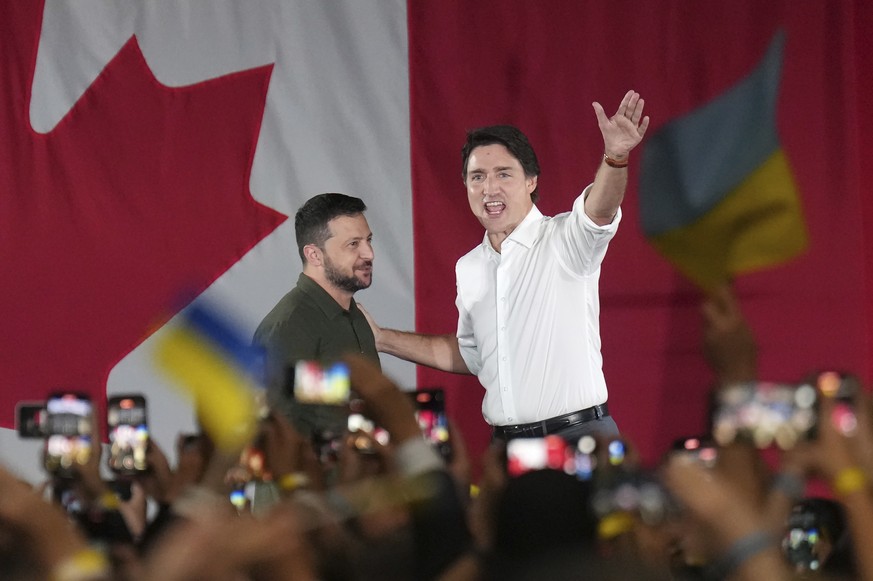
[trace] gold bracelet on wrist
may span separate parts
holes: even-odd
[[[605,152],[603,156],[603,161],[609,166],[613,168],[626,168],[629,164],[629,157],[622,160],[617,160],[611,157]]]

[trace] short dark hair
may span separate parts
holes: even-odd
[[[495,144],[503,145],[519,162],[524,170],[525,176],[529,178],[539,176],[540,169],[536,155],[526,136],[516,127],[508,125],[494,125],[468,131],[466,141],[462,149],[462,176],[465,183],[467,175],[467,166],[470,154],[477,147]],[[538,186],[531,193],[531,200],[535,203],[538,198]]]
[[[339,193],[322,193],[311,198],[299,208],[295,216],[295,230],[299,254],[305,265],[305,259],[303,250],[306,245],[313,244],[322,249],[327,239],[331,237],[329,222],[338,216],[353,216],[361,214],[368,208],[361,199]]]

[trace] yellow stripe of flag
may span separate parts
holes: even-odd
[[[806,227],[795,182],[783,151],[779,148],[758,168],[711,210],[689,225],[673,229],[650,239],[654,246],[683,273],[702,287],[708,289],[714,288],[736,274],[760,269],[789,260],[806,249],[808,242]]]
[[[253,438],[257,427],[257,408],[254,396],[257,386],[234,366],[206,345],[199,335],[184,327],[175,327],[158,343],[155,355],[156,363],[192,397],[200,424],[218,448],[226,452],[238,451]]]

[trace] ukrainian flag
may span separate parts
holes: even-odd
[[[643,231],[652,244],[685,275],[704,289],[713,289],[737,275],[785,262],[803,252],[807,246],[807,232],[795,182],[776,133],[776,108],[785,41],[784,32],[778,32],[764,57],[749,75],[721,96],[682,117],[670,122],[653,135],[645,147],[641,160],[640,213]]]
[[[218,448],[226,452],[237,452],[252,439],[257,429],[258,413],[256,394],[263,391],[263,377],[264,355],[260,349],[244,339],[244,335],[225,317],[217,310],[201,302],[185,309],[179,316],[179,320],[158,343],[155,352],[156,363],[191,397],[201,426]]]

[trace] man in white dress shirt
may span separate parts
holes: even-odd
[[[555,433],[572,442],[585,434],[618,435],[618,429],[606,406],[607,392],[600,349],[598,287],[601,262],[621,219],[620,205],[626,191],[629,153],[642,140],[650,120],[642,115],[644,102],[636,91],[627,92],[613,117],[608,117],[599,103],[592,103],[604,143],[604,153],[592,184],[575,200],[571,211],[552,217],[544,216],[536,206],[539,167],[536,155],[523,133],[510,125],[486,127],[469,132],[463,150],[463,176],[471,209],[486,230],[483,242],[460,259],[456,266],[458,327],[456,335],[428,335],[381,328],[368,315],[378,350],[416,363],[451,372],[475,374],[486,389],[482,410],[495,438],[538,437]]]

